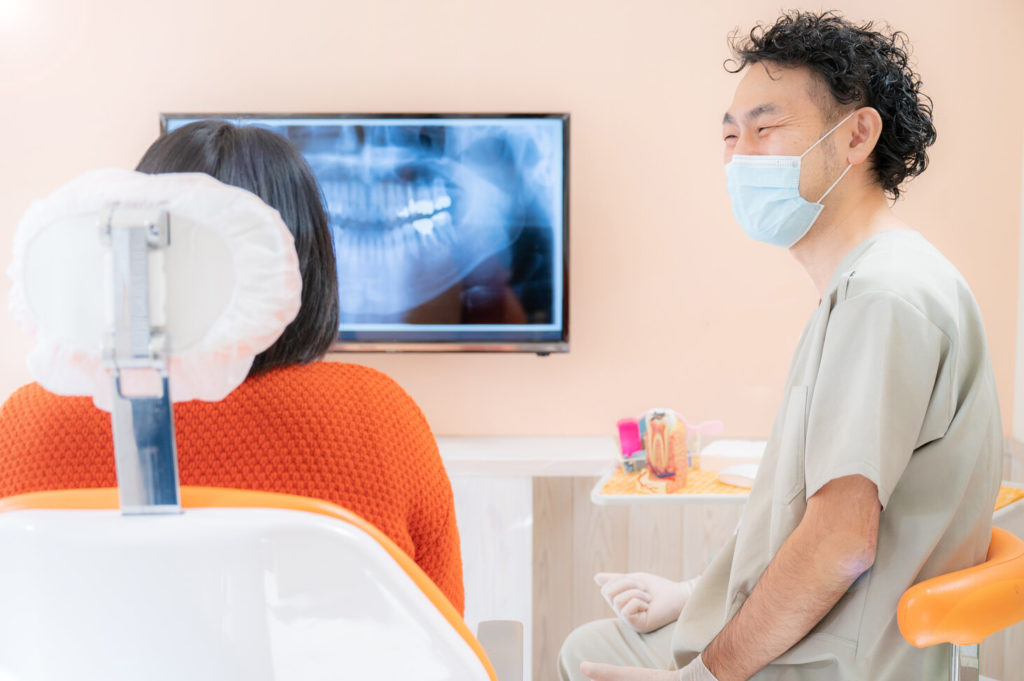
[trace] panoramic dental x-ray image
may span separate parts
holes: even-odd
[[[527,121],[493,119],[391,120],[338,119],[323,121],[259,121],[289,138],[304,154],[322,186],[337,255],[342,327],[383,328],[396,324],[453,325],[551,325],[558,321],[562,201],[562,160],[561,121],[553,120]]]

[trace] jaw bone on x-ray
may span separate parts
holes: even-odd
[[[553,314],[552,269],[554,238],[551,215],[557,208],[561,145],[552,126],[481,124],[450,125],[412,124],[401,121],[376,121],[366,124],[319,126],[287,126],[281,131],[301,148],[322,186],[337,253],[341,323],[514,324],[551,323]]]

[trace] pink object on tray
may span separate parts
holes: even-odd
[[[624,458],[629,458],[634,453],[643,449],[640,436],[638,419],[632,418],[624,418],[617,421],[621,453]]]

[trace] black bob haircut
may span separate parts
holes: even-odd
[[[746,35],[732,34],[729,40],[734,57],[726,62],[726,70],[735,73],[754,63],[769,62],[786,67],[807,67],[828,86],[837,106],[824,106],[827,118],[836,119],[838,109],[844,105],[869,106],[877,110],[882,120],[882,132],[871,156],[872,170],[876,181],[891,198],[899,199],[901,183],[923,172],[928,164],[926,148],[935,142],[936,134],[932,119],[932,100],[921,91],[922,81],[909,65],[909,45],[905,34],[886,27],[878,32],[870,21],[860,26],[850,22],[834,11],[818,13],[792,11],[784,14],[771,26],[757,25]]]
[[[299,151],[285,138],[268,130],[254,126],[236,126],[225,121],[206,120],[191,123],[160,138],[145,152],[136,169],[145,173],[203,172],[224,183],[248,190],[278,211],[294,238],[302,281],[301,304],[298,314],[274,343],[254,359],[250,375],[278,367],[309,363],[322,357],[335,340],[339,322],[339,308],[334,250],[320,190],[311,170]]]

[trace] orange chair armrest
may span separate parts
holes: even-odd
[[[896,609],[899,629],[908,642],[919,648],[940,643],[953,643],[961,645],[976,645],[990,635],[1024,620],[1024,542],[1005,530],[994,526],[987,561],[979,565],[933,578],[914,585],[903,594]]]

